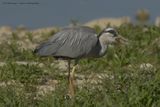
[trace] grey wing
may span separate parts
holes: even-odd
[[[43,56],[47,56],[48,55],[64,57],[75,58],[85,57],[90,55],[93,49],[96,45],[98,41],[98,39],[96,33],[93,29],[86,27],[78,27],[74,28],[68,28],[61,31],[55,35],[47,42],[43,45],[42,43],[41,50],[39,47],[39,54]]]
[[[49,56],[54,55],[57,51],[62,45],[61,39],[60,39],[64,34],[64,32],[62,31],[57,33],[52,37],[48,39],[48,41],[43,42],[43,43],[36,47],[36,49],[34,50],[34,54],[35,53],[41,56]]]

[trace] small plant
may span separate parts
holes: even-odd
[[[139,10],[138,10],[136,14],[136,20],[142,24],[145,25],[143,24],[147,24],[145,23],[149,20],[150,16],[150,15],[148,11],[149,10],[143,9]]]
[[[71,26],[75,26],[79,25],[79,21],[75,19],[72,19],[70,20]]]

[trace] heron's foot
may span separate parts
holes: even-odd
[[[73,81],[70,81],[68,92],[68,96],[71,98],[74,98],[75,94],[75,86],[73,85],[75,85]]]
[[[66,100],[71,101],[72,104],[74,102],[76,97],[71,95],[69,93],[65,95],[64,98]]]
[[[69,93],[65,95],[64,98],[67,100],[71,100],[73,98]]]

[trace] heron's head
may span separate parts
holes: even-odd
[[[121,43],[126,44],[128,40],[121,36],[120,36],[116,30],[116,29],[109,27],[110,28],[106,28],[99,34],[99,38],[103,43],[108,44],[114,44]]]

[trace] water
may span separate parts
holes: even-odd
[[[46,27],[53,26],[65,26],[69,24],[72,19],[74,20],[78,20],[79,22],[84,23],[93,19],[95,19],[105,17],[113,17],[130,16],[134,21],[136,12],[139,9],[147,9],[150,13],[151,14],[150,21],[153,23],[156,17],[160,15],[160,11],[159,13],[160,8],[159,3],[160,5],[160,1],[156,0],[0,0],[0,26],[7,25],[14,27],[19,25],[23,25],[32,28]]]

